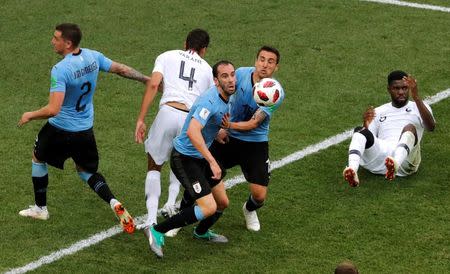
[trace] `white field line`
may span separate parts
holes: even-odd
[[[46,264],[49,264],[65,256],[73,254],[81,250],[98,243],[106,239],[121,233],[121,229],[118,225],[106,230],[95,234],[86,239],[81,240],[66,248],[61,249],[41,258],[22,267],[12,269],[5,273],[11,274],[24,273],[38,268]],[[340,143],[350,138],[353,130],[351,129],[328,138],[323,141],[313,145],[311,145],[299,151],[293,153],[281,159],[276,161],[271,164],[271,170],[277,169],[295,161],[297,161],[309,155],[328,148],[329,147]],[[424,100],[426,102],[431,105],[449,97],[450,97],[450,88]],[[239,175],[225,181],[225,185],[227,189],[246,181],[243,175]],[[136,217],[136,223],[140,223],[136,228],[140,230],[147,215]]]
[[[448,7],[444,7],[435,5],[423,4],[408,2],[404,1],[390,0],[362,0],[360,1],[373,2],[385,4],[389,4],[394,5],[411,7],[416,8],[432,10],[437,11],[446,12],[450,13],[450,8]]]

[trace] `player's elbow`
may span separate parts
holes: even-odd
[[[51,106],[47,108],[47,116],[49,117],[53,117],[57,115],[60,111],[60,108],[58,107],[51,107]]]

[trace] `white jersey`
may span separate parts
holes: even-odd
[[[195,52],[191,50],[184,51],[180,50],[170,50],[172,51],[167,51],[158,56],[155,62],[153,72],[160,72],[163,76],[163,94],[160,101],[160,106],[168,102],[178,102],[184,104],[190,109],[197,97],[202,93],[214,85],[211,66]]]
[[[416,128],[418,140],[420,143],[424,130],[423,121],[420,115],[419,111],[415,102],[409,101],[406,105],[400,108],[396,108],[391,103],[387,103],[379,107],[375,108],[375,112],[376,116],[369,126],[369,130],[378,138],[386,141],[390,143],[397,143],[404,127],[408,124],[413,124]],[[427,109],[432,113],[430,106],[428,104],[424,103]]]

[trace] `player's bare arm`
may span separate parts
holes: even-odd
[[[408,87],[410,94],[417,106],[422,119],[424,123],[424,128],[429,131],[433,131],[435,128],[435,122],[433,117],[429,110],[427,109],[419,95],[418,92],[417,82],[416,79],[409,75],[408,76],[403,78],[403,80]]]
[[[364,112],[363,117],[363,126],[366,128],[368,128],[370,123],[372,122],[376,115],[375,110],[373,106],[369,106],[367,110]]]
[[[162,74],[158,72],[153,72],[150,79],[146,84],[146,87],[144,95],[142,100],[140,112],[136,123],[135,134],[135,142],[139,143],[143,143],[145,136],[146,132],[145,117],[151,104],[152,104],[163,78]]]
[[[18,127],[19,127],[27,123],[32,120],[41,119],[46,119],[54,116],[58,114],[60,110],[64,100],[65,93],[63,92],[51,92],[49,96],[49,103],[45,106],[35,111],[29,112],[25,112],[22,116],[18,123]]]
[[[221,169],[215,159],[210,152],[206,144],[202,135],[201,131],[203,127],[201,123],[194,118],[190,122],[186,133],[190,140],[192,144],[202,155],[209,164],[213,175],[212,178],[218,180],[221,178]]]
[[[124,64],[113,62],[112,64],[109,72],[111,72],[119,75],[125,78],[131,79],[134,80],[139,81],[145,84],[149,79],[150,81],[150,77],[146,76],[133,68],[130,67]]]
[[[258,108],[255,112],[250,120],[241,122],[229,122],[225,125],[222,120],[222,126],[222,127],[230,129],[232,129],[240,131],[248,131],[256,128],[264,121],[267,116],[267,114],[260,108]]]

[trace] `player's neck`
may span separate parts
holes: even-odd
[[[78,55],[80,53],[81,49],[78,47],[74,49],[69,49],[62,54],[64,56],[65,56],[69,54]]]
[[[407,105],[409,101],[407,99],[404,103],[400,103],[393,101],[391,103],[393,107],[397,108],[401,108]]]

